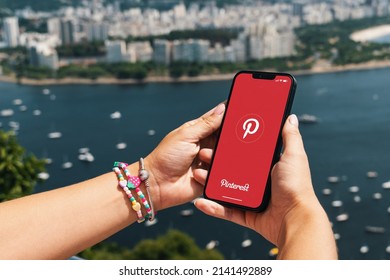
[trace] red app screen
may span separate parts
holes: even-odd
[[[208,198],[252,208],[256,208],[261,205],[273,159],[288,100],[291,87],[293,83],[292,78],[286,75],[277,75],[270,79],[254,78],[253,73],[241,72],[235,78],[231,91],[219,139],[208,178],[205,193]]]

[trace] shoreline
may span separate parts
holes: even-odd
[[[19,81],[13,76],[0,76],[0,82],[11,83],[18,83],[22,85],[37,86],[68,85],[117,85],[145,84],[150,83],[177,83],[200,82],[230,80],[234,77],[235,73],[231,73],[227,74],[202,75],[195,77],[190,77],[186,76],[178,78],[177,79],[165,76],[155,77],[148,77],[143,80],[128,79],[120,80],[121,79],[103,77],[95,80],[76,78],[52,79],[35,80],[33,79],[23,78]],[[366,70],[374,69],[389,68],[390,66],[390,60],[384,61],[374,61],[358,64],[352,64],[337,66],[325,65],[315,65],[312,69],[304,70],[298,70],[290,71],[288,72],[296,76],[305,75],[310,75],[331,73]],[[272,69],[263,69],[260,71],[276,71]]]
[[[390,35],[390,24],[385,24],[387,25],[382,25],[369,28],[354,32],[350,36],[351,39],[356,42],[365,42],[377,39],[378,38],[385,36]]]

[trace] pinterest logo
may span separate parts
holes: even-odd
[[[245,143],[251,143],[257,141],[262,135],[264,131],[264,122],[262,118],[258,115],[256,114],[250,114],[243,116],[238,122],[236,128],[236,135],[239,140]]]

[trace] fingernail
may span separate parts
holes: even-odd
[[[296,127],[298,128],[299,126],[299,121],[296,115],[295,114],[291,114],[293,115],[290,115],[289,120],[290,124],[291,124]]]
[[[226,104],[222,103],[218,105],[215,109],[213,114],[220,115],[224,113],[225,111],[225,105]]]
[[[200,199],[198,198],[194,199],[192,202],[196,207],[196,202]]]

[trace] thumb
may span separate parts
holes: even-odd
[[[284,149],[283,154],[288,154],[292,155],[301,154],[305,154],[305,152],[301,135],[299,131],[299,122],[297,117],[294,113],[288,117],[288,118],[283,128],[282,133],[283,143]]]
[[[220,126],[222,122],[223,115],[226,108],[224,103],[220,103],[213,111],[207,113],[195,120],[188,122],[186,128],[186,132],[197,140],[203,139],[207,137],[217,130]]]

